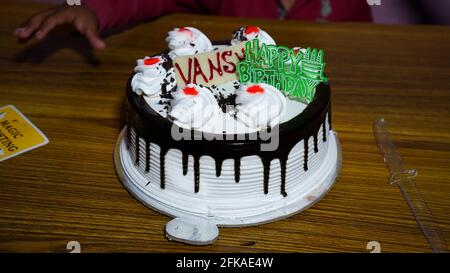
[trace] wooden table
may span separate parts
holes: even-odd
[[[371,128],[372,120],[383,116],[391,123],[391,130],[409,167],[418,169],[419,174],[417,182],[423,195],[450,243],[450,163],[450,28],[434,26],[384,26],[365,24],[331,24],[268,20],[252,20],[206,16],[172,15],[109,37],[107,50],[92,53],[82,38],[57,34],[41,43],[19,45],[11,34],[14,28],[31,14],[45,7],[41,4],[29,4],[13,1],[3,1],[0,13],[0,105],[14,104],[50,138],[48,145],[0,163],[0,252],[67,252],[66,245],[69,241],[80,241],[82,252],[367,252],[366,246],[369,241],[380,241],[382,252],[431,252],[398,188],[387,185],[388,174],[374,143]],[[326,51],[327,71],[332,85],[334,125],[343,146],[343,168],[335,186],[321,202],[304,212],[282,221],[255,227],[221,229],[219,238],[213,246],[197,247],[167,241],[163,235],[164,224],[170,219],[143,206],[124,189],[115,174],[112,159],[114,143],[123,126],[125,84],[137,58],[164,50],[166,32],[175,26],[194,26],[202,30],[212,39],[226,39],[237,26],[250,24],[264,27],[279,44],[290,46],[309,46],[322,48]]]

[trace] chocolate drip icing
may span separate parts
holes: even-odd
[[[319,152],[318,151],[318,133],[317,131],[314,135],[313,133],[314,150],[315,153]]]
[[[200,159],[198,155],[195,155],[194,158],[194,178],[195,188],[195,192],[196,194],[199,190],[200,184],[200,163],[199,161]]]
[[[160,156],[160,186],[163,190],[165,187],[165,156],[167,152],[167,148],[163,148],[161,145]]]
[[[304,164],[303,168],[304,166],[304,171],[307,171],[308,169],[308,159],[309,147],[308,138],[307,138],[305,139],[304,140]]]
[[[136,134],[136,161],[139,162],[139,137],[144,137],[147,142],[155,143],[161,147],[160,158],[160,182],[161,188],[165,189],[165,155],[169,149],[179,149],[182,153],[183,174],[186,175],[188,170],[188,159],[191,154],[194,159],[194,192],[198,192],[200,188],[200,156],[211,156],[215,161],[217,177],[221,176],[223,161],[227,159],[234,159],[235,175],[235,181],[240,182],[240,161],[243,157],[255,155],[259,156],[263,164],[263,185],[264,193],[268,195],[269,187],[270,164],[273,159],[279,159],[281,168],[281,187],[280,192],[283,196],[287,196],[286,187],[287,158],[293,147],[300,141],[304,140],[304,161],[303,166],[304,170],[308,171],[308,155],[309,145],[308,141],[310,137],[314,137],[314,151],[318,153],[318,136],[321,126],[323,132],[322,139],[326,142],[326,123],[328,118],[329,128],[331,130],[330,90],[329,86],[322,84],[318,86],[313,100],[302,113],[289,121],[280,125],[278,129],[280,145],[274,151],[261,151],[261,144],[270,142],[264,141],[259,138],[251,138],[248,134],[244,140],[235,135],[233,140],[217,140],[222,138],[209,137],[206,139],[216,139],[211,141],[190,139],[174,140],[171,136],[171,129],[174,124],[157,113],[148,105],[143,97],[134,93],[131,88],[132,75],[128,83],[127,101],[128,113],[128,125],[127,129],[128,143],[131,139],[131,128]],[[146,171],[150,160],[148,152],[146,163]],[[191,130],[192,137],[197,131]]]
[[[146,141],[146,159],[145,172],[147,172],[147,174],[150,170],[150,142],[147,138],[145,141]]]
[[[127,124],[127,148],[128,149],[130,148],[131,134],[131,125],[129,124]]]
[[[240,179],[240,167],[241,165],[240,158],[235,158],[234,161],[235,180],[236,183],[239,183]]]
[[[182,152],[182,163],[183,171],[183,175],[187,175],[188,169],[188,164],[189,154],[184,152]]]
[[[332,114],[330,109],[328,112],[328,118],[329,130],[332,130]]]
[[[326,122],[323,122],[322,129],[322,138],[323,142],[326,142],[327,141],[326,132]]]
[[[281,188],[280,192],[285,198],[287,195],[287,194],[285,190],[286,178],[286,173],[287,157],[283,158],[280,158],[280,162],[281,176]]]
[[[136,135],[135,140],[136,144],[135,155],[136,153],[135,163],[138,167],[139,166],[140,160],[140,144],[139,139],[140,141],[140,136],[138,135]]]
[[[220,177],[221,173],[223,160],[221,159],[216,159],[215,161],[216,173],[216,177]]]
[[[262,159],[263,167],[263,173],[264,179],[263,177],[264,187],[264,194],[268,194],[269,179],[270,171],[270,160],[264,158]]]

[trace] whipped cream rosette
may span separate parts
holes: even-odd
[[[240,43],[244,41],[247,41],[255,39],[259,39],[261,45],[263,43],[267,45],[276,45],[276,44],[274,40],[267,32],[256,26],[245,26],[247,27],[242,27],[234,31],[232,37],[231,42],[232,46]]]
[[[181,28],[176,28],[169,32],[166,41],[168,42],[168,46],[171,51],[169,52],[169,56],[173,59],[179,56],[183,56],[196,54],[206,52],[212,51],[213,47],[211,41],[199,30],[195,28],[191,27],[185,27]]]
[[[162,91],[163,93],[170,91],[176,87],[175,74],[173,67],[171,67],[170,62],[167,55],[157,55],[159,56],[147,57],[137,60],[137,65],[134,70],[135,74],[131,82],[132,90],[139,95],[145,95],[151,97],[159,95]]]
[[[283,93],[276,88],[270,85],[262,83],[257,84],[252,84],[242,85],[240,89],[236,91],[236,108],[237,112],[236,116],[237,120],[243,123],[250,128],[260,128],[273,127],[280,123],[281,118],[286,112],[287,105],[286,98]]]
[[[197,129],[201,128],[206,131],[213,131],[214,127],[221,124],[221,120],[220,118],[222,113],[214,96],[208,88],[199,86],[194,84],[189,84],[182,88],[172,93],[173,98],[171,101],[171,108],[169,115],[174,121],[174,123],[181,127],[191,129],[189,128]]]
[[[302,52],[300,53],[306,54],[307,50],[306,48],[298,47],[294,47],[291,49],[293,49],[295,53]]]
[[[304,55],[307,53],[307,49],[306,48],[298,47],[293,47],[292,50],[294,50],[295,53],[298,54],[300,53]],[[290,66],[292,64],[292,60],[290,59],[285,63]],[[300,67],[302,63],[302,61],[300,61],[299,63],[298,61],[298,66]]]

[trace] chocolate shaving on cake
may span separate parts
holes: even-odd
[[[227,113],[227,107],[228,105],[233,106],[233,109],[236,105],[236,101],[235,100],[237,96],[235,95],[237,94],[232,94],[225,96],[221,93],[219,93],[216,98],[221,109],[223,113]]]
[[[165,53],[163,53],[160,55],[163,60],[162,64],[161,64],[163,68],[167,71],[169,71],[173,66],[171,58]]]
[[[245,31],[246,27],[240,27],[240,28],[234,31],[233,30],[232,39],[234,39],[240,41],[247,41],[247,38],[245,36]]]

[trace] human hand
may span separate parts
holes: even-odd
[[[20,39],[28,39],[34,37],[39,40],[43,39],[48,33],[58,25],[71,24],[83,35],[87,38],[91,45],[96,49],[102,49],[106,47],[105,42],[99,37],[98,30],[98,23],[96,15],[89,9],[83,6],[60,6],[44,11],[38,13],[29,18],[28,21],[14,31],[15,36]]]

